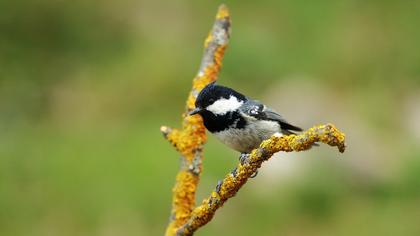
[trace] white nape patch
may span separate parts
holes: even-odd
[[[221,98],[206,108],[207,110],[212,112],[215,114],[219,115],[223,115],[230,111],[233,111],[237,109],[241,106],[243,105],[243,101],[239,101],[235,96],[230,96],[229,99]]]

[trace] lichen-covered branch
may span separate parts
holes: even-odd
[[[331,124],[316,126],[299,135],[291,135],[285,136],[275,135],[261,143],[260,147],[254,150],[246,157],[242,158],[237,167],[220,182],[208,198],[204,199],[200,205],[195,208],[195,194],[202,168],[203,146],[206,141],[205,129],[200,116],[189,116],[185,114],[194,109],[194,104],[199,91],[208,84],[216,80],[221,67],[221,62],[228,43],[230,32],[230,16],[227,8],[223,5],[219,7],[214,25],[204,43],[205,50],[197,76],[193,80],[193,85],[188,97],[183,115],[182,129],[174,129],[164,126],[160,128],[165,137],[176,149],[181,155],[181,166],[176,178],[176,182],[173,191],[173,196],[171,216],[166,232],[166,236],[181,235],[191,235],[198,229],[209,222],[217,210],[230,198],[234,196],[250,177],[255,174],[263,162],[267,160],[275,153],[281,151],[289,152],[307,150],[316,142],[321,142],[333,146],[337,146],[340,152],[344,152],[345,146],[344,135]]]
[[[231,173],[227,175],[211,194],[208,198],[204,199],[200,205],[194,209],[188,221],[177,231],[177,235],[181,236],[192,235],[197,229],[206,224],[211,220],[217,210],[230,198],[234,196],[250,177],[254,175],[261,166],[262,163],[270,158],[275,153],[281,151],[287,152],[296,151],[301,151],[309,149],[316,142],[321,142],[333,146],[337,146],[340,152],[344,152],[345,148],[345,136],[333,124],[327,124],[313,127],[299,135],[290,135],[286,136],[274,135],[269,139],[262,142],[259,148],[253,150],[249,156],[243,159]]]
[[[176,182],[173,191],[172,211],[169,224],[166,231],[166,236],[175,235],[178,228],[185,224],[189,218],[191,213],[195,206],[195,194],[202,168],[201,164],[203,156],[202,153],[203,145],[206,141],[205,127],[204,127],[200,116],[187,116],[186,114],[193,109],[196,97],[201,89],[210,83],[216,80],[221,67],[221,62],[228,43],[230,31],[230,16],[227,7],[223,5],[219,7],[213,27],[205,41],[204,46],[205,50],[197,76],[193,80],[193,84],[186,103],[185,113],[183,115],[182,129],[180,130],[162,126],[161,131],[165,137],[177,150],[181,155],[181,166],[176,178]]]

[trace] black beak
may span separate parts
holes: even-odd
[[[202,111],[201,108],[195,108],[195,109],[189,112],[188,115],[191,115],[189,116],[194,115],[200,113]]]

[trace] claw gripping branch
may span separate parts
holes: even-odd
[[[187,100],[185,112],[183,115],[182,129],[180,130],[162,126],[161,131],[166,139],[171,143],[182,156],[181,166],[176,178],[176,182],[173,191],[172,209],[170,221],[166,231],[166,236],[175,235],[178,228],[185,224],[189,218],[191,213],[195,206],[195,195],[202,167],[201,162],[203,158],[202,151],[203,146],[206,141],[205,129],[200,116],[188,116],[185,114],[193,109],[196,97],[201,89],[210,83],[216,80],[221,67],[222,59],[229,40],[230,28],[230,15],[225,5],[220,5],[213,27],[205,41],[204,46],[204,53],[197,76],[193,80],[193,84]]]

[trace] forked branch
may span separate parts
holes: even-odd
[[[221,63],[230,35],[230,16],[226,6],[220,5],[214,25],[205,41],[204,46],[205,50],[197,76],[193,80],[193,85],[187,100],[185,111],[182,115],[183,121],[181,130],[162,126],[161,131],[165,137],[176,149],[181,155],[181,166],[176,178],[176,182],[173,191],[172,209],[170,221],[166,231],[166,236],[181,235],[191,235],[198,229],[209,222],[220,207],[230,198],[234,196],[250,177],[254,175],[263,162],[267,160],[275,153],[281,151],[289,152],[307,150],[316,142],[321,142],[333,146],[337,146],[340,152],[344,152],[345,146],[345,135],[331,124],[316,126],[298,135],[291,135],[285,136],[275,135],[261,143],[260,147],[252,151],[246,158],[242,158],[237,167],[220,182],[208,198],[204,199],[200,205],[195,208],[195,194],[202,168],[203,152],[203,146],[206,141],[205,127],[200,116],[187,116],[186,114],[193,109],[197,95],[206,85],[216,80],[221,67]]]

